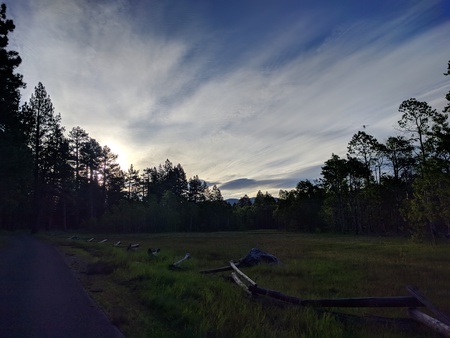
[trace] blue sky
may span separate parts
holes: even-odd
[[[210,184],[217,184],[225,197],[254,196],[258,190],[276,195],[280,189],[292,189],[300,180],[319,178],[322,164],[334,153],[345,157],[347,144],[355,132],[363,129],[381,142],[398,132],[394,129],[400,116],[398,108],[402,101],[412,97],[426,101],[439,111],[445,106],[444,95],[450,90],[450,80],[444,76],[450,56],[450,0],[444,0],[369,0],[315,1],[295,0],[190,0],[169,1],[121,0],[7,0],[7,15],[15,21],[16,29],[10,38],[10,48],[18,51],[24,61],[19,69],[28,86],[23,92],[23,100],[28,100],[39,80],[44,84],[67,131],[79,125],[101,144],[111,146],[124,170],[132,164],[139,169],[156,166],[168,159],[183,166],[189,178],[196,175]]]

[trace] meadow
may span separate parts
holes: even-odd
[[[414,242],[403,238],[363,237],[323,234],[309,234],[264,231],[260,232],[180,233],[136,235],[97,235],[93,242],[88,243],[89,235],[81,235],[78,240],[69,240],[66,235],[44,236],[59,247],[87,290],[99,305],[127,337],[412,337],[438,337],[435,333],[419,324],[412,323],[405,328],[367,320],[343,320],[334,313],[352,314],[362,318],[374,316],[408,318],[407,308],[335,308],[324,311],[287,304],[262,296],[250,297],[231,280],[230,271],[212,274],[199,274],[200,270],[226,266],[230,260],[238,260],[254,247],[272,254],[282,260],[280,265],[260,265],[242,270],[261,287],[279,291],[285,294],[305,299],[365,297],[408,296],[406,285],[414,285],[445,313],[450,314],[450,241],[434,245]],[[181,263],[179,271],[168,269],[169,265],[182,258],[188,252],[192,258]],[[128,243],[140,243],[140,248],[135,251],[126,251]],[[157,257],[147,254],[147,248],[161,248]],[[113,247],[114,242],[121,240],[125,247]],[[108,237],[106,244],[97,242]]]

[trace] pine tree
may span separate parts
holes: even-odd
[[[25,88],[25,85],[22,79],[22,75],[16,73],[16,69],[21,63],[21,59],[17,52],[13,51],[7,50],[9,40],[8,34],[14,31],[15,27],[14,22],[6,17],[6,5],[2,4],[0,8],[0,160],[0,228],[5,228],[12,229],[25,222],[23,217],[26,213],[25,206],[27,203],[27,187],[31,174],[29,153],[22,132],[19,115],[20,89]]]
[[[33,174],[34,182],[33,187],[34,205],[34,214],[33,231],[37,231],[44,219],[53,209],[54,200],[49,195],[52,188],[49,188],[64,177],[57,177],[65,174],[66,170],[58,167],[62,165],[67,165],[68,155],[68,148],[67,141],[63,135],[64,129],[61,125],[61,118],[60,114],[55,114],[53,104],[42,83],[38,83],[29,101],[22,106],[20,113],[21,121],[28,146],[31,151],[33,159]]]

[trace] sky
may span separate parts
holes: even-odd
[[[2,0],[7,6],[7,16],[15,21],[16,29],[10,36],[9,49],[18,51],[23,61],[18,69],[28,86],[22,93],[22,102],[28,101],[39,81],[43,83],[67,132],[78,125],[102,145],[108,145],[118,156],[122,169],[156,167],[168,158],[174,165],[181,163],[188,178],[197,175],[211,186],[217,184],[225,198],[239,198],[245,195],[255,196],[258,190],[277,196],[280,189],[292,190],[300,180],[320,178],[321,168],[333,153],[345,158],[348,141],[361,129],[383,142],[390,136],[398,135],[397,122],[401,116],[397,109],[403,101],[414,97],[441,111],[446,104],[445,95],[450,89],[450,77],[444,77],[450,57],[450,0],[171,0]]]

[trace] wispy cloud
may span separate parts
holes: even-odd
[[[16,47],[24,60],[21,70],[29,87],[25,93],[25,100],[39,80],[43,82],[69,130],[79,124],[101,143],[110,145],[127,166],[132,163],[139,168],[158,165],[168,158],[183,165],[188,175],[197,175],[209,182],[217,182],[225,196],[254,195],[258,189],[276,194],[279,189],[290,189],[301,179],[314,179],[320,174],[320,166],[334,153],[344,155],[351,136],[367,124],[367,132],[382,140],[396,131],[392,129],[399,117],[397,108],[403,100],[413,97],[428,101],[440,110],[444,105],[443,96],[450,89],[443,75],[450,53],[448,38],[450,23],[429,24],[439,12],[439,1],[418,1],[400,11],[345,17],[347,10],[325,11],[319,6],[306,6],[290,11],[275,9],[255,12],[250,20],[234,17],[233,25],[224,23],[219,26],[209,19],[210,4],[199,2],[189,10],[180,10],[164,2],[92,1],[31,0],[21,7],[11,2],[16,23]]]

